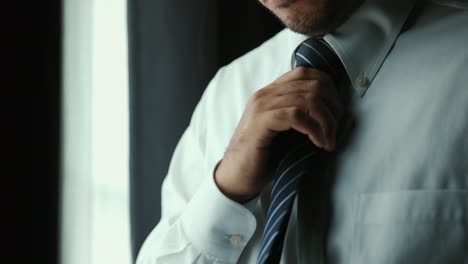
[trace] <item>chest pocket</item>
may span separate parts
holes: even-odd
[[[443,190],[439,191],[421,191],[417,190],[385,193],[363,194],[359,195],[357,213],[356,211],[351,264],[377,264],[396,263],[400,264],[429,263],[468,263],[468,191],[464,190],[458,191]]]

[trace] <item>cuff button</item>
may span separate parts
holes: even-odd
[[[232,234],[227,236],[228,239],[231,244],[232,245],[237,247],[238,246],[239,246],[242,240],[242,236],[239,234]]]

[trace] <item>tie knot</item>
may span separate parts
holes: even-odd
[[[340,59],[334,51],[328,45],[324,40],[320,39],[309,38],[300,44],[296,51],[295,50],[296,67],[302,66],[307,67],[315,68],[319,70],[327,73],[331,75],[334,80],[339,81],[347,78],[346,71]]]

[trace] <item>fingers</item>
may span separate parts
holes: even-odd
[[[274,81],[273,84],[277,84],[297,80],[320,80],[328,82],[332,82],[332,81],[331,77],[327,74],[314,68],[306,67],[304,67],[300,66],[302,67],[297,67],[290,71],[284,74]]]
[[[285,131],[292,128],[308,136],[314,145],[325,149],[329,151],[333,150],[335,146],[336,120],[324,104],[320,102],[317,102],[306,109],[296,106],[292,106],[270,110],[264,117],[268,127],[277,132]]]
[[[326,150],[330,151],[335,149],[336,137],[336,132],[338,123],[336,118],[331,112],[325,103],[321,100],[317,100],[314,104],[313,103],[309,109],[308,116],[319,124],[323,138],[326,142],[323,142],[323,146]]]
[[[344,108],[334,84],[328,75],[315,69],[302,67],[298,67],[282,76],[266,87],[257,91],[251,98],[247,112],[251,113],[257,118],[251,118],[251,124],[259,130],[263,127],[269,131],[260,142],[262,146],[267,144],[271,139],[275,135],[282,131],[293,129],[308,136],[311,141],[318,147],[331,151],[335,148],[336,134],[337,126],[344,112]]]
[[[321,133],[321,129],[318,123],[312,119],[307,116],[302,110],[296,107],[288,107],[286,108],[271,110],[264,116],[264,120],[259,120],[259,122],[266,122],[266,125],[276,132],[286,131],[291,128],[303,134],[307,135],[314,145],[318,147],[324,148],[325,146],[324,142],[326,141],[323,134]]]
[[[271,93],[277,95],[266,99],[270,102],[270,107],[285,107],[293,104],[297,100],[305,100],[311,102],[314,97],[321,97],[330,110],[337,119],[340,119],[344,111],[342,103],[333,83],[325,83],[315,80],[300,80],[288,83],[275,85],[266,89],[272,89]]]
[[[269,91],[263,91],[258,94],[256,105],[260,111],[273,111],[278,122],[285,122],[284,126],[280,126],[281,129],[288,129],[298,125],[302,132],[306,131],[310,139],[318,146],[323,147],[328,150],[333,150],[335,146],[337,125],[341,118],[341,105],[337,98],[331,93],[321,93],[320,90],[325,90],[328,88],[318,89],[320,88],[309,89],[298,81],[296,84],[300,88],[300,92],[294,92],[283,94],[277,94],[273,96],[265,96]],[[300,109],[300,113],[290,113],[287,111],[295,111]],[[309,116],[306,118],[299,118],[295,115],[304,116]],[[291,91],[295,90],[295,87],[287,87]],[[288,117],[294,120],[287,120]],[[305,121],[305,125],[300,123]],[[337,110],[339,106],[340,110]]]
[[[329,75],[314,68],[302,67],[298,67],[285,74],[273,82],[267,89],[271,89],[271,93],[281,95],[291,93],[299,93],[306,92],[319,93],[325,99],[325,103],[329,106],[332,112],[337,116],[341,116],[344,111],[341,100],[334,82]]]

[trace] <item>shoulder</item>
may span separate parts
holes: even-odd
[[[399,39],[402,40],[407,40],[408,45],[412,46],[416,45],[419,49],[428,50],[434,53],[447,52],[447,53],[465,51],[466,42],[468,42],[468,27],[465,26],[468,22],[468,9],[446,4],[449,2],[443,0],[444,4],[437,2],[428,2],[421,13],[415,24],[407,31],[402,34]]]
[[[441,30],[447,35],[455,35],[459,32],[467,32],[468,28],[465,26],[468,21],[468,1],[441,1],[434,1],[427,4],[422,14],[421,19],[421,26],[425,26],[427,28],[432,28]]]

